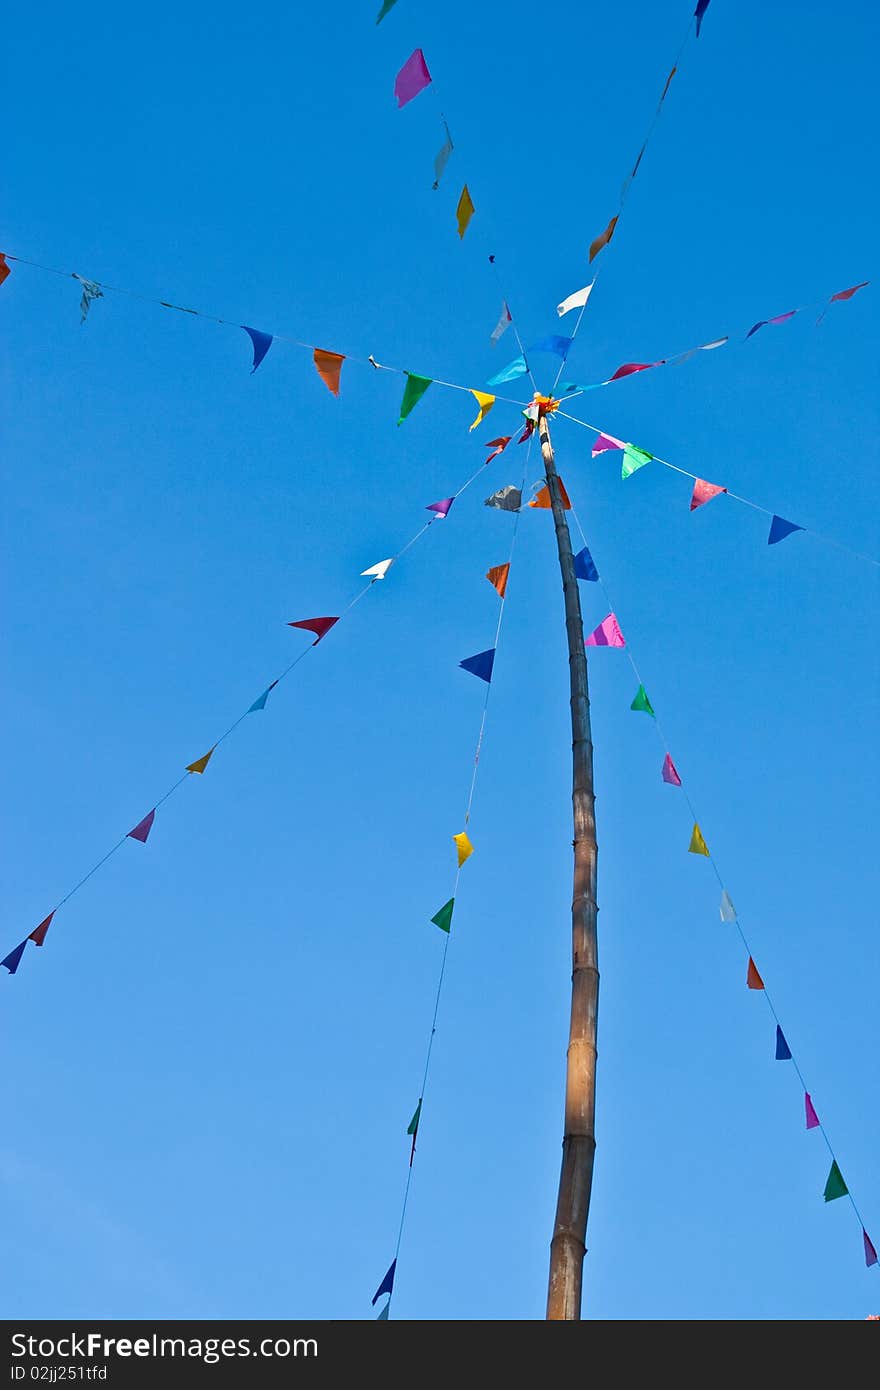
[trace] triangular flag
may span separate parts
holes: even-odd
[[[558,316],[562,317],[573,309],[585,306],[589,298],[594,282],[571,294],[562,301],[557,307],[557,312]]]
[[[655,712],[646,691],[644,686],[640,684],[630,707],[631,711],[644,712],[655,718]]]
[[[444,932],[450,933],[455,898],[451,898],[430,920]]]
[[[737,913],[731,898],[726,889],[722,889],[720,908],[720,917],[722,922],[735,922],[737,919]]]
[[[870,1238],[864,1228],[862,1229],[864,1249],[866,1267],[871,1267],[877,1264],[878,1261],[877,1252]]]
[[[316,645],[339,620],[338,616],[331,617],[319,617],[289,622],[289,626],[310,631],[316,633],[316,642],[312,645]]]
[[[495,396],[484,393],[471,388],[471,393],[475,398],[479,407],[479,412],[477,417],[469,428],[470,431],[476,428],[485,418],[495,403]]]
[[[153,809],[129,832],[127,838],[132,838],[142,843],[146,843],[155,818],[155,809]]]
[[[512,436],[500,437],[488,442],[487,446],[493,450],[486,458],[485,463],[487,464],[503,452],[511,440]]]
[[[501,598],[504,598],[508,580],[510,566],[509,562],[498,566],[491,567],[486,573],[486,577],[496,590]]]
[[[564,359],[568,354],[573,338],[557,335],[549,335],[529,348],[530,353],[540,351],[554,354]]]
[[[599,434],[592,447],[592,457],[595,457],[603,451],[626,449],[625,443],[612,436],[603,433]]]
[[[814,1107],[809,1093],[805,1091],[805,1126],[807,1130],[821,1126],[819,1119]]]
[[[406,375],[407,379],[399,414],[398,426],[408,416],[432,383],[431,379],[407,372]]]
[[[495,648],[484,651],[459,662],[460,667],[488,683],[491,681],[495,655]]]
[[[371,577],[373,582],[384,579],[389,569],[394,562],[394,557],[383,560],[372,566],[361,573],[361,577]]]
[[[71,278],[76,278],[82,286],[82,294],[80,303],[81,325],[86,321],[92,302],[97,299],[103,297],[103,290],[99,284],[77,274],[73,273]]]
[[[213,754],[214,748],[213,746],[207,753],[186,767],[186,772],[203,774]]]
[[[719,494],[727,492],[727,488],[699,479],[695,479],[693,491],[690,503],[690,511],[693,511]]]
[[[246,713],[261,711],[265,708],[268,696],[278,683],[278,680],[272,682],[268,688],[262,693],[249,709]]]
[[[776,1030],[775,1060],[791,1060],[792,1056],[791,1052],[781,1028],[777,1023]]]
[[[383,0],[381,9],[376,19],[377,26],[393,7],[397,0]]]
[[[439,517],[446,517],[456,497],[453,496],[427,505],[425,509],[433,511]]]
[[[390,1298],[377,1316],[376,1320],[389,1320]]]
[[[550,509],[552,505],[548,484],[544,484],[529,503],[529,507],[540,509]],[[565,510],[571,509],[571,503],[561,478],[557,475],[561,503]]]
[[[621,648],[626,646],[622,633],[615,615],[611,612],[585,640],[585,647],[592,647],[603,646]]]
[[[494,376],[488,380],[487,384],[495,386],[511,381],[528,372],[525,357],[521,354]]]
[[[393,1290],[394,1279],[396,1268],[396,1257],[392,1263],[372,1299],[373,1306],[381,1296],[386,1293],[391,1294]]]
[[[242,325],[243,330],[249,335],[253,346],[253,359],[252,374],[256,371],[268,352],[273,342],[273,335]]]
[[[521,509],[522,497],[521,490],[512,485],[506,485],[485,500],[485,505],[503,510],[517,512]]]
[[[315,348],[313,352],[313,360],[319,376],[333,395],[338,397],[340,390],[340,375],[345,356],[340,354]]]
[[[772,518],[767,541],[768,545],[776,544],[795,532],[804,531],[802,527],[774,514]]]
[[[705,856],[710,857],[708,848],[699,826],[696,822],[693,828],[691,839],[688,848],[688,852]]]
[[[459,238],[463,238],[475,210],[467,185],[465,184],[461,193],[456,210],[456,219]]]
[[[55,914],[53,910],[29,935],[29,939],[34,941],[34,944],[41,947],[44,943],[47,932]]]
[[[420,1115],[422,1104],[422,1098],[420,1097],[415,1111],[410,1121],[406,1131],[406,1135],[415,1136],[417,1133],[420,1120]]]
[[[624,449],[624,455],[622,463],[621,478],[625,480],[652,460],[653,456],[631,444],[625,444]]]
[[[444,143],[434,159],[434,181],[431,187],[434,191],[438,190],[441,179],[454,147],[447,123],[444,118],[443,122],[446,138]]]
[[[696,22],[696,37],[699,37],[701,28],[702,20],[711,0],[698,0],[694,14]]]
[[[432,81],[421,48],[416,48],[396,75],[394,87],[394,94],[397,100],[398,108],[401,108],[414,98]]]
[[[679,787],[682,785],[681,779],[669,754],[666,753],[662,767],[662,778],[664,782]]]
[[[2,284],[11,272],[11,269],[7,263],[4,254],[0,252],[0,286]]]
[[[611,219],[603,233],[602,233],[591,243],[589,251],[589,261],[590,264],[599,253],[612,239],[618,219],[616,216]]]
[[[10,975],[14,975],[17,970],[27,943],[28,938],[25,938],[22,942],[13,949],[0,963],[1,965],[6,967]]]
[[[823,1194],[826,1202],[848,1195],[848,1188],[844,1180],[840,1169],[835,1158],[832,1163]]]
[[[454,841],[456,845],[458,866],[460,869],[472,853],[474,848],[465,831],[453,836]]]
[[[588,548],[585,547],[574,555],[574,568],[576,577],[588,581],[599,581],[599,575]]]
[[[659,363],[644,364],[634,363],[627,363],[618,368],[612,376],[605,384],[610,384],[610,383],[628,376],[651,368],[656,365],[662,365]]]
[[[529,418],[526,422],[524,429],[517,442],[520,443],[524,442],[529,439],[536,426],[536,420]]]
[[[747,970],[747,987],[754,990],[764,990],[765,987],[762,979],[753,960],[750,955]]]
[[[845,301],[851,299],[858,290],[866,286],[871,282],[863,282],[850,288],[832,295],[829,302]]]
[[[498,321],[490,336],[490,342],[492,346],[496,345],[513,320],[505,300],[502,304],[502,310]]]

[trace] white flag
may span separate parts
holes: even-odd
[[[726,889],[723,889],[721,894],[720,911],[720,917],[723,922],[733,922],[737,920],[737,914],[733,903]]]
[[[557,314],[561,317],[576,308],[585,306],[587,302],[595,281],[589,285],[571,294],[557,306]]]
[[[437,190],[443,174],[454,147],[447,123],[444,119],[443,123],[446,136],[445,142],[435,157],[434,164],[435,179],[432,186],[433,190]]]
[[[393,557],[384,560],[360,573],[362,577],[370,577],[373,581],[380,580],[385,578],[389,569],[394,562]]]
[[[493,347],[496,345],[512,321],[511,315],[506,302],[503,302],[501,315],[497,324],[490,336],[490,341]]]

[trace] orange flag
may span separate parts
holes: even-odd
[[[345,356],[316,348],[313,354],[314,362],[319,375],[332,394],[339,397],[341,369]]]
[[[546,483],[529,503],[529,507],[547,509],[551,508],[551,503],[549,489]],[[559,488],[562,504],[564,509],[571,509],[571,503],[561,478],[562,477],[558,477]]]
[[[594,240],[591,244],[589,252],[589,259],[590,263],[609,242],[613,237],[618,218],[616,215],[610,221],[603,233]]]
[[[459,237],[463,238],[475,210],[467,185],[465,183],[457,206],[456,213]]]
[[[756,990],[764,990],[764,983],[751,957],[749,957],[747,976],[747,984],[748,988]]]
[[[493,567],[488,570],[486,577],[496,590],[501,598],[504,599],[509,574],[510,564],[505,562],[505,564]]]

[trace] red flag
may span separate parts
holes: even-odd
[[[342,364],[345,359],[343,355],[315,348],[313,354],[313,359],[319,375],[332,394],[338,398],[340,389],[340,379]]]
[[[509,574],[510,564],[506,563],[503,565],[492,567],[487,572],[486,577],[496,590],[501,598],[504,598]]]
[[[44,942],[47,932],[54,916],[54,910],[36,927],[29,937],[38,946],[42,946]]]
[[[843,301],[851,299],[858,290],[866,286],[871,282],[863,282],[850,288],[832,295],[830,302]]]
[[[128,833],[128,838],[132,838],[142,843],[146,843],[155,818],[155,809],[152,809],[137,826]]]
[[[322,638],[339,620],[338,616],[319,617],[289,622],[289,626],[306,630],[316,633],[316,640],[313,645],[317,644]]]
[[[637,363],[627,363],[618,368],[609,380],[612,382],[632,374],[640,372],[651,368],[662,363],[641,364]]]
[[[536,426],[536,421],[531,419],[527,419],[522,433],[517,442],[520,443],[524,442],[529,439]]]
[[[11,269],[5,259],[5,255],[0,252],[0,284],[2,284],[11,272]]]
[[[495,457],[502,453],[511,440],[512,436],[500,437],[488,442],[488,447],[494,450],[488,456],[485,462],[488,464]]]
[[[749,957],[747,976],[747,985],[749,989],[762,990],[765,988],[763,981],[751,957]]]
[[[721,493],[726,493],[728,488],[699,479],[695,479],[693,491],[690,503],[690,512],[696,509]]]

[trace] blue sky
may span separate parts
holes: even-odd
[[[128,843],[70,903],[3,990],[7,1133],[0,1150],[7,1252],[1,1289],[7,1317],[362,1317],[392,1255],[442,938],[427,920],[450,893],[483,691],[457,664],[490,644],[498,607],[484,570],[506,559],[512,519],[481,506],[490,489],[520,479],[522,452],[500,458],[275,695],[161,811],[147,847]],[[540,25],[526,4],[400,3],[377,31],[373,8],[292,6],[168,5],[139,15],[95,3],[7,16],[2,247],[15,254],[342,351],[479,387],[516,349],[488,347],[502,296],[487,256],[494,253],[526,342],[558,330],[556,302],[587,281],[586,248],[612,214],[687,21],[688,3],[562,6]],[[466,398],[435,388],[399,430],[400,378],[349,363],[334,401],[301,351],[278,343],[253,378],[246,336],[108,292],[80,329],[77,284],[17,265],[3,287],[5,940],[12,947],[246,706],[308,640],[285,622],[345,606],[364,567],[394,552],[483,459],[483,440],[517,427],[516,408],[499,406],[473,436]],[[873,1083],[877,986],[877,570],[804,534],[768,550],[765,518],[722,498],[690,516],[688,480],[654,465],[622,485],[614,454],[592,463],[588,432],[559,421],[556,457],[683,776],[875,1244],[880,1232]],[[621,652],[590,660],[601,860],[598,1147],[585,1279],[587,1318],[864,1318],[880,1301],[851,1209],[821,1201],[828,1163],[790,1068],[776,1063],[765,1001],[745,988],[746,953],[719,920],[710,864],[686,853],[691,824],[681,796],[659,780],[660,750]],[[556,559],[548,513],[522,516],[462,882],[393,1310],[413,1320],[542,1318],[559,1153],[569,985],[570,824],[567,671]],[[689,44],[571,356],[571,376],[594,381],[630,360],[651,361],[872,277],[877,208],[871,181],[872,7],[713,2],[698,43]],[[814,326],[815,314],[591,396],[583,417],[856,549],[878,554],[874,286]],[[399,113],[391,96],[395,71],[418,43],[437,86]],[[440,138],[437,95],[457,143],[441,190],[430,191]],[[466,178],[478,210],[463,244],[455,234],[454,204]],[[603,598],[584,585],[585,622],[604,617]]]

